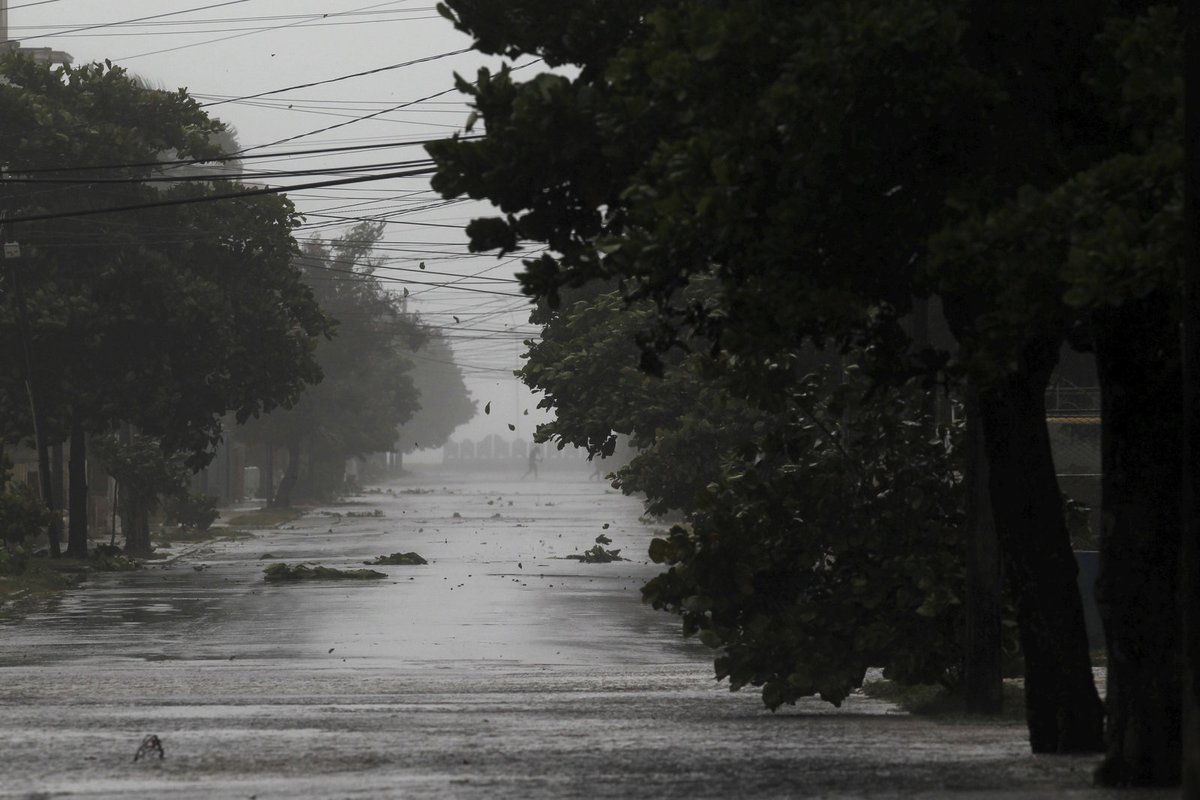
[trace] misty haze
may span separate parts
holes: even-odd
[[[0,798],[776,798],[791,797],[1200,798],[1200,185],[1195,2],[1060,7],[972,0],[550,3],[124,0],[0,1]]]

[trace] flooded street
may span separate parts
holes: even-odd
[[[1024,725],[934,722],[897,713],[885,703],[854,695],[840,710],[814,700],[772,715],[753,692],[732,694],[712,680],[708,650],[680,638],[675,618],[641,605],[639,587],[658,569],[643,556],[654,530],[639,521],[640,504],[581,474],[526,481],[419,473],[252,538],[217,542],[139,572],[105,574],[23,620],[0,622],[0,797],[199,798],[856,797],[860,796],[1107,797],[1089,786],[1094,758],[1032,758],[1027,752]],[[379,555],[409,550],[430,560],[426,566],[384,566],[388,580],[267,584],[261,570],[275,561],[353,568]],[[564,557],[591,547],[601,532],[634,561],[588,565]],[[166,758],[132,761],[146,734],[160,736]]]

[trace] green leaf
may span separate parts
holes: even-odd
[[[648,553],[652,561],[659,564],[670,563],[674,556],[674,550],[669,542],[660,538],[655,538],[650,542]]]

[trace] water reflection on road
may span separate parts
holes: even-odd
[[[189,798],[565,797],[958,796],[959,791],[987,791],[989,797],[1104,797],[1088,786],[1089,758],[1032,760],[1020,723],[945,726],[890,713],[889,706],[855,695],[840,711],[814,700],[769,716],[754,693],[730,694],[713,681],[709,651],[679,637],[677,620],[640,603],[640,585],[660,569],[644,560],[652,529],[639,521],[640,504],[595,481],[549,476],[537,481],[417,474],[349,502],[313,511],[294,523],[244,539],[220,542],[138,572],[100,575],[20,622],[0,621],[0,797]],[[268,585],[261,570],[276,561],[354,568],[379,555],[412,550],[430,560],[428,566],[380,566],[387,580]],[[563,557],[589,548],[601,532],[634,561],[586,565]],[[168,756],[161,761],[130,761],[143,734],[159,734]]]
[[[396,667],[428,662],[484,662],[490,665],[670,663],[704,654],[678,637],[676,621],[641,604],[639,586],[658,569],[644,558],[652,529],[639,522],[639,505],[600,483],[576,480],[475,481],[444,475],[430,487],[400,484],[315,511],[279,530],[262,532],[252,539],[220,543],[182,560],[136,572],[98,575],[86,590],[71,593],[5,634],[6,644],[0,662],[75,658],[106,659],[325,658],[332,647],[339,661]],[[274,560],[354,568],[380,554],[415,550],[431,562],[425,566],[385,566],[386,582],[266,584],[261,569]],[[586,565],[563,557],[587,549],[602,532],[635,561]]]

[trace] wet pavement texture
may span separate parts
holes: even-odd
[[[902,714],[886,703],[855,694],[839,710],[813,699],[771,715],[753,691],[734,694],[713,680],[709,650],[680,638],[677,619],[641,604],[639,586],[660,569],[644,559],[653,528],[639,521],[640,503],[580,474],[529,479],[418,473],[251,538],[205,544],[139,572],[102,574],[20,621],[0,621],[0,798],[396,798],[1078,797],[1169,797],[1162,793],[1111,793],[1089,786],[1096,758],[1029,756],[1023,724],[931,721]],[[429,565],[371,567],[389,575],[378,581],[266,583],[261,570],[276,560],[356,569],[379,554],[418,551]],[[634,561],[587,565],[564,557],[591,547],[601,532]],[[143,736],[159,736],[166,756],[132,760]]]

